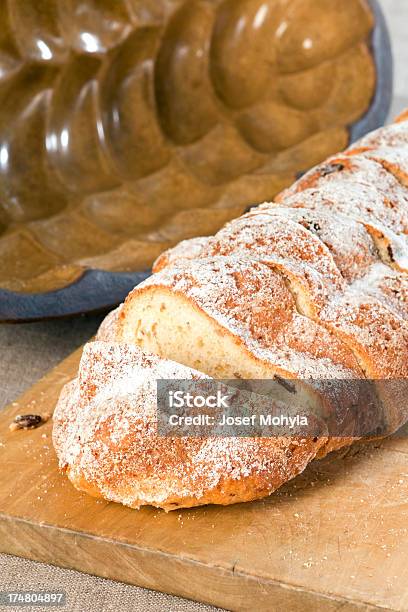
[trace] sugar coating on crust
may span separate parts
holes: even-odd
[[[403,376],[406,371],[405,323],[401,315],[403,307],[399,296],[393,297],[392,291],[404,284],[397,274],[379,262],[368,268],[365,276],[354,281],[343,291],[334,291],[329,299],[325,293],[325,300],[314,321],[299,314],[294,297],[282,278],[267,267],[264,262],[255,262],[263,248],[267,249],[269,242],[261,242],[261,247],[252,237],[245,242],[245,230],[239,242],[244,246],[235,253],[236,238],[232,243],[217,236],[207,245],[207,249],[224,252],[231,254],[212,259],[185,262],[177,268],[168,268],[150,278],[135,290],[135,294],[145,287],[163,285],[191,298],[214,320],[240,338],[253,354],[278,365],[290,373],[299,372],[300,378],[342,378],[345,364],[356,374],[359,369],[353,366],[346,350],[355,351],[361,368],[370,376],[382,377]],[[265,206],[248,220],[237,220],[236,227],[257,227],[255,221],[260,220],[259,228],[265,228],[262,218]],[[245,244],[254,244],[251,261],[237,258],[245,255]],[[389,293],[382,295],[381,278],[387,279],[388,274]],[[234,221],[225,228],[226,235],[230,236],[235,225]],[[330,282],[330,276],[322,276],[322,283]],[[262,313],[257,322],[256,313]]]
[[[102,322],[97,332],[96,340],[108,342],[113,342],[117,340],[117,336],[118,322],[122,308],[122,305],[121,305],[107,315]]]
[[[153,264],[153,272],[159,272],[164,268],[172,265],[180,260],[189,260],[199,258],[208,242],[209,238],[205,237],[198,237],[182,241],[177,245],[161,254]]]
[[[378,148],[362,150],[361,155],[362,155],[380,164],[404,186],[408,186],[408,156],[406,148],[398,147],[383,146]],[[352,155],[351,151],[348,155]]]
[[[408,195],[397,179],[377,161],[373,152],[369,151],[363,151],[359,154],[351,156],[346,154],[333,156],[320,165],[308,172],[289,188],[280,194],[276,201],[282,201],[294,194],[311,188],[322,187],[327,184],[333,183],[337,186],[339,179],[345,187],[349,184],[355,186],[360,185],[370,186],[381,192],[390,198],[408,204]]]
[[[324,436],[313,442],[302,438],[169,438],[157,436],[157,403],[156,380],[166,378],[201,379],[203,375],[179,364],[142,353],[137,347],[97,342],[85,346],[81,364],[80,377],[65,387],[55,412],[54,441],[62,469],[67,470],[74,484],[82,485],[85,481],[93,491],[106,498],[134,507],[149,504],[167,507],[173,498],[181,500],[192,498],[206,504],[206,495],[216,492],[221,497],[228,489],[228,481],[244,481],[248,478],[254,479],[264,496],[302,471],[325,441]]]
[[[371,266],[366,275],[360,282],[356,282],[352,286],[353,291],[364,295],[368,295],[376,298],[384,306],[401,319],[408,322],[408,275],[391,270],[385,265],[380,263]]]
[[[375,293],[361,292],[359,284],[348,288],[344,295],[339,296],[326,307],[320,314],[322,321],[338,332],[341,338],[360,355],[361,361],[365,363],[366,373],[369,378],[408,378],[408,328],[405,322],[388,307],[381,303],[376,297]]]
[[[347,151],[352,151],[363,147],[376,148],[380,146],[399,147],[405,147],[408,143],[408,120],[404,120],[378,129],[366,135],[351,145],[350,146]]]
[[[301,378],[342,379],[361,375],[361,371],[349,350],[325,329],[298,312],[295,300],[282,276],[264,263],[234,256],[218,256],[210,258],[191,261],[177,267],[167,268],[147,279],[132,292],[128,298],[130,304],[135,295],[151,287],[166,287],[192,301],[213,320],[236,337],[258,358],[278,365],[292,375]]]
[[[305,228],[291,220],[286,216],[271,218],[259,211],[251,215],[242,217],[230,223],[216,235],[204,250],[204,254],[215,255],[245,257],[262,262],[279,270],[284,274],[302,284],[303,288],[310,294],[314,305],[318,308],[333,294],[344,289],[345,284],[329,250],[316,236],[310,234]]]
[[[249,218],[258,214],[265,214],[274,219],[278,218],[298,223],[321,240],[330,252],[337,267],[346,282],[350,282],[365,275],[372,265],[381,259],[373,241],[364,225],[356,220],[339,213],[334,213],[329,210],[320,210],[305,208],[288,208],[265,203],[253,212],[248,214]]]
[[[305,207],[319,210],[326,209],[344,214],[359,221],[372,224],[379,223],[397,233],[408,234],[408,211],[407,202],[399,196],[388,197],[382,192],[376,189],[375,186],[347,184],[338,179],[337,184],[333,181],[318,188],[307,189],[286,199],[284,205],[290,207],[301,208]]]

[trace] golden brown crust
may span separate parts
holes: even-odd
[[[314,422],[314,434],[318,425],[319,437],[265,438],[172,438],[157,435],[156,394],[156,379],[165,376],[191,378],[200,378],[200,374],[178,364],[142,353],[137,347],[96,342],[86,346],[82,358],[79,378],[65,386],[55,412],[53,438],[61,468],[77,488],[97,497],[102,497],[136,508],[148,504],[169,510],[211,503],[228,504],[260,498],[270,493],[303,470],[325,442],[324,426]]]
[[[230,335],[255,361],[260,359],[271,364],[275,361],[281,377],[302,378],[313,377],[328,378],[361,376],[362,372],[352,354],[343,343],[330,334],[321,326],[299,313],[295,299],[282,276],[272,268],[262,262],[246,259],[217,256],[190,262],[184,267],[170,268],[152,276],[132,291],[126,300],[120,315],[119,327],[124,341],[128,342],[135,338],[133,331],[135,327],[133,311],[139,299],[148,294],[178,295],[185,303],[185,308],[192,307],[205,315],[221,335]]]
[[[394,123],[399,123],[403,122],[408,121],[408,108],[401,113],[394,119]]]
[[[118,324],[122,307],[122,305],[109,313],[102,322],[97,332],[96,340],[100,341],[109,342],[115,342],[118,337]]]
[[[233,480],[222,477],[217,485],[199,497],[192,495],[171,495],[161,502],[151,501],[147,504],[143,498],[133,500],[128,504],[130,508],[138,509],[145,505],[161,508],[167,512],[181,509],[213,504],[225,506],[240,503],[254,501],[268,496],[304,470],[300,468],[301,463],[300,458],[302,454],[298,451],[292,460],[297,463],[297,468],[278,476],[277,470],[274,477],[272,476],[273,470],[269,472],[248,476],[240,480]],[[106,492],[101,492],[95,484],[91,483],[82,475],[78,476],[67,471],[67,476],[78,490],[85,492],[96,498],[103,499],[107,498]],[[305,459],[304,468],[310,459],[324,457],[327,453],[325,449],[317,456],[315,448],[316,444],[311,440],[305,441],[302,450]],[[116,501],[129,496],[129,491],[126,487],[117,494]],[[335,444],[328,452],[340,448]],[[319,443],[324,440],[319,439]],[[259,451],[259,448],[253,450]]]

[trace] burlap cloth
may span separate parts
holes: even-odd
[[[0,591],[9,589],[18,590],[65,590],[67,597],[66,607],[48,609],[73,612],[144,611],[198,612],[216,610],[215,608],[163,594],[92,576],[14,557],[0,554]],[[0,325],[0,409],[12,401],[55,365],[94,334],[102,318],[101,316],[87,316],[71,320],[53,321],[24,325]],[[21,607],[22,611],[39,611],[38,607]],[[18,608],[1,608],[15,610]]]

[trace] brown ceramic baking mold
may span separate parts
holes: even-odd
[[[183,239],[216,231],[223,223],[243,212],[249,204],[271,199],[301,172],[349,144],[351,127],[365,132],[383,120],[384,104],[371,113],[379,87],[379,59],[387,43],[382,23],[376,56],[371,33],[381,17],[363,0],[148,0],[8,0],[1,3],[0,64],[0,262],[0,319],[28,319],[66,314],[109,306],[120,300],[162,250]]]

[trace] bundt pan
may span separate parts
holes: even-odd
[[[309,167],[346,146],[352,140],[383,123],[389,109],[392,86],[392,60],[387,30],[378,2],[359,0],[86,0],[3,0],[0,4],[0,321],[26,321],[105,309],[121,301],[130,289],[147,275],[152,262],[160,252],[184,238],[211,233],[254,203],[269,200]]]

